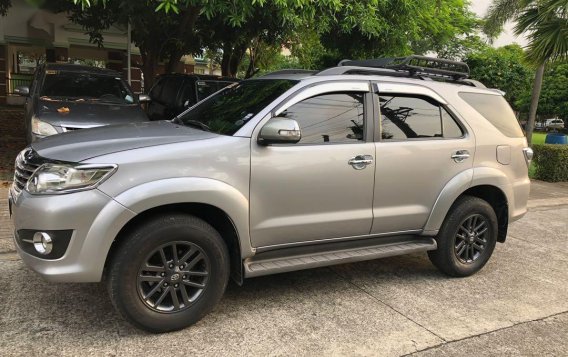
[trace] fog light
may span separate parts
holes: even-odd
[[[52,238],[47,233],[43,232],[36,232],[33,237],[33,242],[35,250],[39,253],[43,255],[47,255],[51,252],[53,247]]]

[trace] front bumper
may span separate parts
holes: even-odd
[[[59,259],[46,259],[27,253],[29,247],[23,247],[22,244],[31,244],[14,239],[17,251],[26,265],[49,281],[60,282],[96,282],[101,280],[107,254],[114,239],[120,230],[135,214],[98,190],[94,189],[64,195],[34,196],[24,190],[17,196],[11,193],[9,199],[11,217],[16,233],[23,230],[48,231],[73,230],[65,252]]]

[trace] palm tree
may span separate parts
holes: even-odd
[[[528,41],[528,45],[526,49],[526,58],[528,62],[537,67],[532,93],[527,128],[527,139],[530,146],[546,62],[568,59],[568,0],[494,0],[485,18],[484,31],[490,38],[495,38],[502,30],[504,24],[508,21],[516,22],[514,30],[516,35],[526,34]]]

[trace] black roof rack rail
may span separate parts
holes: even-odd
[[[406,72],[411,75],[424,76],[444,77],[456,80],[462,80],[468,78],[470,73],[468,65],[466,63],[445,59],[414,55],[405,57],[385,58],[365,60],[344,60],[338,63],[338,67],[345,66],[351,66],[389,69],[393,70]]]

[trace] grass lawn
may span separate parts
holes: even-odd
[[[547,133],[543,133],[537,132],[539,133],[533,133],[532,138],[532,144],[544,144]]]

